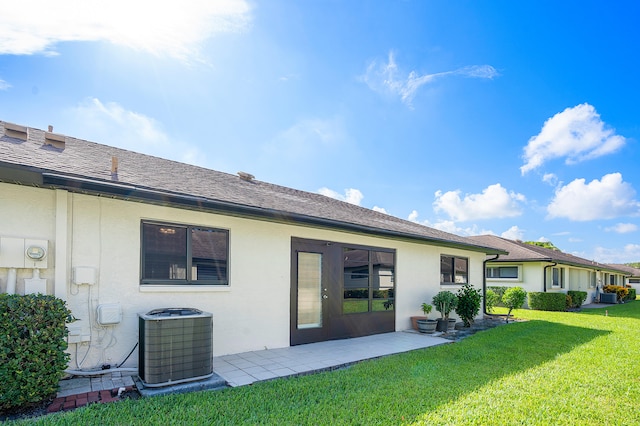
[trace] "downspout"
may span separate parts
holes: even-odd
[[[543,280],[543,292],[547,293],[547,268],[552,267],[557,265],[557,262],[555,262],[551,264],[544,267]]]
[[[501,256],[497,253],[494,258],[489,258],[484,260],[483,263],[483,298],[482,302],[483,310],[483,315],[492,316],[507,316],[504,314],[496,314],[487,312],[486,307],[486,293],[487,289],[486,282],[486,263],[490,261],[493,261],[499,258]]]

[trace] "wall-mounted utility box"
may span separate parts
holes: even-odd
[[[21,238],[4,237],[0,237],[0,267],[7,268],[24,268],[25,261],[24,244],[25,240]]]
[[[96,269],[91,267],[73,267],[73,283],[76,285],[92,285],[96,284]]]
[[[77,321],[67,325],[68,333],[67,338],[67,342],[71,344],[72,343],[81,343],[90,341],[90,334],[88,330],[84,326],[82,321]]]
[[[39,239],[29,239],[9,237],[0,237],[0,267],[9,268],[35,268],[44,269],[48,268],[48,241]]]
[[[113,303],[111,304],[102,304],[98,305],[97,310],[97,322],[101,325],[114,325],[120,323],[122,319],[122,311],[120,303]]]

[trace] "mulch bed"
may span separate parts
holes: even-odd
[[[474,334],[477,332],[508,324],[505,320],[505,316],[485,316],[483,319],[475,320],[471,327],[464,327],[462,322],[456,324],[456,331],[453,333],[445,333],[438,337],[441,337],[450,340],[457,341]],[[523,321],[516,318],[509,317],[509,323]]]

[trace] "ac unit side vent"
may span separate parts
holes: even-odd
[[[175,308],[151,311],[145,314],[139,314],[139,376],[145,386],[152,387],[158,387],[207,378],[213,376],[213,357],[212,350],[213,332],[212,314],[193,309]]]

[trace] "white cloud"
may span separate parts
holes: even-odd
[[[350,188],[345,190],[345,194],[343,195],[337,192],[325,187],[321,188],[317,192],[328,197],[347,202],[359,206],[361,202],[364,197],[362,193],[357,189]]]
[[[360,78],[375,92],[390,94],[394,96],[398,96],[406,105],[411,106],[411,103],[417,91],[423,86],[430,83],[439,78],[456,75],[472,78],[492,79],[499,75],[496,69],[489,65],[476,65],[459,68],[455,70],[431,74],[420,74],[416,71],[412,71],[406,76],[398,69],[393,52],[389,52],[388,58],[388,62],[380,64],[376,61],[372,61],[368,66],[365,74]]]
[[[55,46],[59,42],[82,41],[104,41],[151,53],[155,55],[186,59],[199,56],[199,45],[214,34],[242,30],[248,25],[250,8],[246,0],[185,0],[178,2],[166,2],[147,0],[130,1],[126,0],[97,1],[77,0],[23,0],[4,4],[0,16],[0,54],[28,55],[33,54],[56,55]]]
[[[499,184],[491,185],[484,189],[481,194],[468,194],[461,198],[459,190],[446,192],[438,191],[434,194],[436,198],[433,204],[435,212],[445,212],[453,221],[465,221],[483,219],[514,217],[522,214],[521,203],[526,201],[525,196],[521,194],[513,192],[509,192]]]
[[[375,206],[371,209],[374,211],[386,214],[390,214],[385,209],[381,207]]]
[[[523,156],[525,163],[520,169],[523,175],[528,172],[541,166],[544,162],[555,158],[566,157],[565,164],[571,164],[613,153],[622,147],[625,142],[625,138],[615,134],[615,130],[607,127],[593,106],[584,103],[558,113],[545,122],[540,133],[530,139],[524,150]]]
[[[628,244],[621,248],[613,248],[598,247],[594,250],[593,259],[602,263],[615,263],[620,264],[640,261],[640,244]]]
[[[270,141],[264,147],[266,153],[275,156],[280,160],[285,159],[298,162],[338,152],[348,141],[342,118],[337,117],[324,119],[318,118],[302,119],[289,128],[279,133]]]
[[[459,227],[454,221],[448,220],[444,220],[433,223],[427,220],[421,221],[418,220],[419,215],[417,211],[413,210],[408,216],[407,220],[429,227],[453,234],[463,236],[467,236],[487,234],[494,234],[492,231],[480,229],[475,224],[469,227]]]
[[[547,183],[553,186],[554,186],[558,183],[558,179],[556,175],[552,173],[547,173],[543,175],[543,182]]]
[[[7,90],[11,87],[12,87],[9,83],[2,79],[0,79],[0,90]]]
[[[548,214],[550,218],[564,217],[574,221],[585,221],[599,219],[608,219],[628,215],[637,216],[640,212],[640,203],[634,199],[635,191],[629,183],[623,182],[621,173],[613,173],[603,176],[601,180],[595,179],[587,184],[584,179],[577,179],[566,185],[558,188],[552,201],[547,207]]]
[[[630,223],[619,223],[614,226],[605,228],[605,231],[611,232],[615,232],[621,234],[634,232],[638,230],[638,226],[636,224]]]
[[[506,238],[512,240],[522,240],[524,236],[524,231],[521,229],[516,225],[514,225],[506,231],[500,234],[501,237]]]
[[[203,157],[197,148],[173,139],[163,131],[161,124],[154,119],[138,112],[128,110],[114,102],[103,103],[98,98],[88,98],[76,107],[69,110],[67,114],[71,123],[68,127],[74,127],[73,135],[80,135],[86,139],[109,145],[192,164],[202,164]],[[176,152],[183,153],[180,157],[176,159]]]

